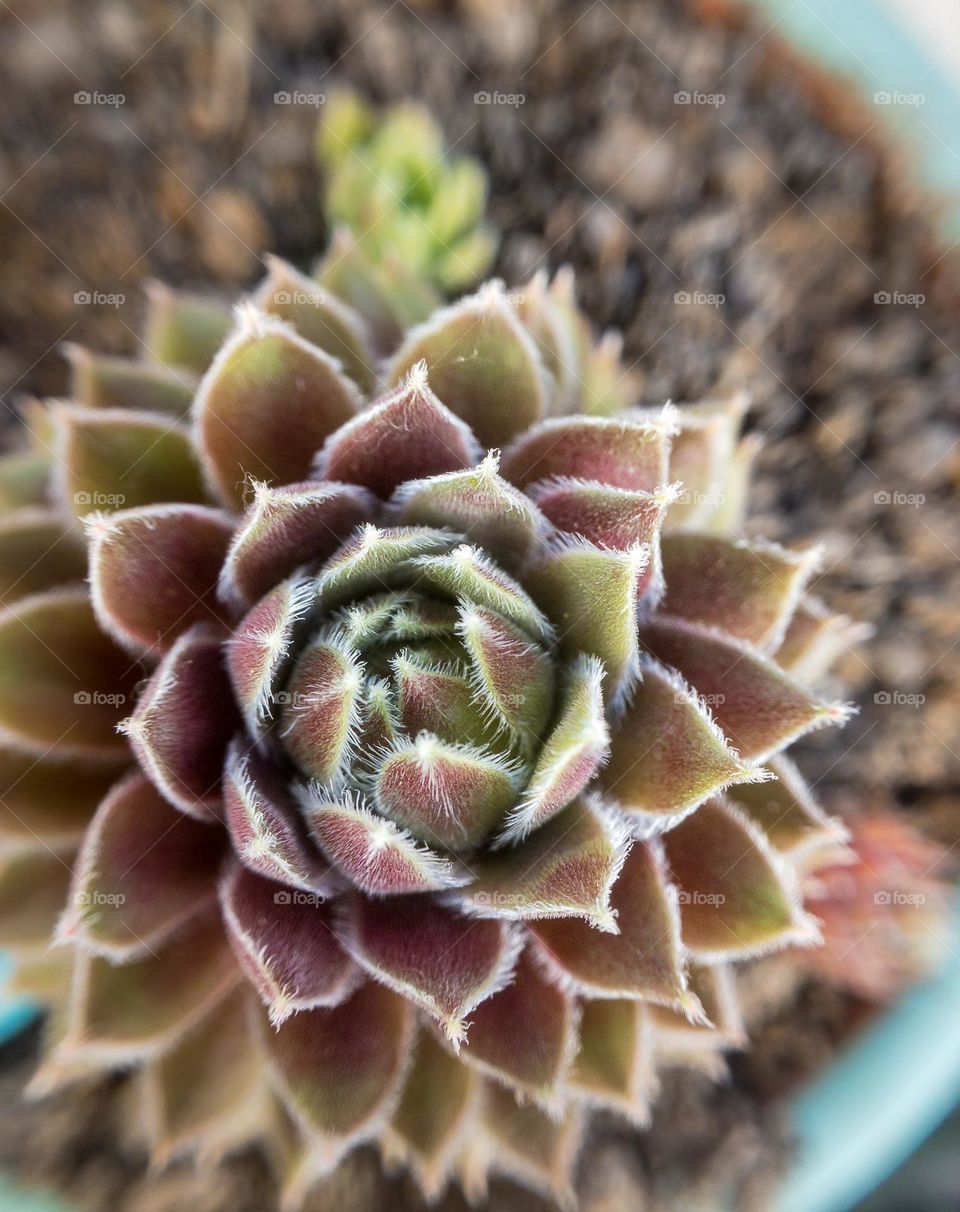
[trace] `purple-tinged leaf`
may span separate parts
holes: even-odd
[[[221,500],[237,509],[244,504],[244,484],[250,479],[281,485],[307,480],[313,456],[329,434],[356,414],[361,400],[353,383],[341,373],[337,362],[282,323],[248,305],[237,310],[238,327],[221,349],[201,382],[193,407],[198,447],[202,452],[206,476]]]
[[[804,587],[813,571],[817,557],[817,551],[793,552],[773,544],[750,543],[716,536],[683,532],[668,534],[662,539],[661,548],[666,593],[658,608],[665,614],[695,623],[708,625],[768,652],[777,649]]]
[[[778,665],[804,684],[815,684],[823,677],[842,654],[868,639],[871,633],[869,626],[854,622],[845,616],[831,614],[820,600],[809,596],[802,598],[795,611],[775,657]]]
[[[533,921],[527,926],[540,945],[541,951],[559,979],[568,981],[575,990],[600,998],[636,998],[675,1007],[694,1017],[700,1009],[686,988],[676,896],[664,870],[661,854],[654,844],[636,843],[628,855],[611,894],[611,906],[618,933],[600,933],[585,922],[571,919]]]
[[[361,800],[345,797],[335,803],[317,787],[307,796],[303,810],[312,834],[328,858],[353,886],[371,896],[391,896],[449,889],[463,883],[468,876],[450,860],[432,851],[394,823],[370,811]]]
[[[353,993],[361,975],[339,944],[333,928],[333,909],[322,896],[265,880],[235,862],[229,866],[219,887],[224,921],[238,963],[268,1009],[271,1022],[277,1027],[292,1015],[320,1007],[337,1006]]]
[[[560,477],[537,482],[530,487],[529,494],[549,521],[560,531],[580,536],[597,545],[618,549],[628,549],[639,543],[654,545],[669,505],[678,493],[677,485],[666,485],[649,492],[626,489],[599,482]]]
[[[57,931],[58,941],[74,944],[117,963],[143,957],[214,900],[217,874],[224,848],[223,832],[177,812],[138,771],[117,784],[101,805],[91,823],[75,864],[69,899]]]
[[[784,754],[767,763],[774,779],[760,783],[731,787],[727,794],[765,834],[776,851],[796,857],[824,845],[842,845],[850,835],[840,820],[826,815],[797,769]]]
[[[376,504],[363,488],[343,484],[306,482],[278,487],[257,483],[253,486],[254,498],[244,514],[236,531],[220,575],[220,598],[233,606],[247,609],[300,567],[326,560],[357,526],[373,519]]]
[[[476,847],[492,832],[518,798],[519,770],[513,763],[488,749],[449,744],[428,733],[421,733],[415,740],[399,739],[380,763],[371,781],[374,804],[380,814],[393,820],[417,838],[442,849],[461,851]]]
[[[321,572],[318,582],[320,597],[327,606],[339,605],[361,596],[393,588],[399,583],[416,579],[413,562],[417,557],[445,553],[456,545],[456,536],[449,532],[423,527],[380,528],[367,523],[329,559]]]
[[[277,769],[254,748],[247,751],[242,736],[231,744],[224,772],[223,791],[226,821],[237,857],[248,869],[264,878],[305,891],[325,894],[333,890],[335,882],[329,863],[319,854],[309,840],[297,804]]]
[[[390,515],[401,525],[445,526],[459,533],[472,543],[497,553],[501,559],[514,566],[523,564],[535,549],[547,524],[531,499],[502,479],[498,473],[499,455],[492,450],[477,466],[407,482],[400,486],[390,502]]]
[[[99,624],[112,638],[135,654],[167,652],[179,636],[195,623],[219,624],[223,618],[215,596],[218,575],[234,529],[230,516],[222,511],[191,505],[157,505],[87,517],[90,566],[91,599]]]
[[[457,897],[466,911],[485,917],[527,920],[540,919],[581,918],[604,931],[617,932],[616,918],[610,906],[611,893],[619,876],[629,845],[624,829],[578,800],[519,844],[478,857],[470,863],[476,879]]]
[[[416,736],[424,730],[452,743],[461,741],[473,744],[484,744],[496,740],[496,729],[487,722],[464,669],[460,666],[430,661],[423,653],[415,649],[401,651],[391,662],[392,681],[395,687],[400,719],[409,736]]]
[[[682,483],[682,493],[670,510],[666,528],[707,529],[711,518],[726,508],[727,481],[744,414],[750,401],[742,392],[725,401],[685,405],[671,410],[675,428],[669,456],[670,479]],[[651,409],[640,412],[652,420],[656,413]]]
[[[579,416],[549,420],[533,427],[504,452],[500,474],[519,487],[525,487],[538,481],[565,478],[594,482],[616,488],[651,493],[668,482],[667,463],[675,412],[665,409],[660,417],[638,418],[633,412],[617,419]]]
[[[182,635],[162,661],[141,694],[133,713],[121,726],[145,773],[165,798],[178,809],[203,821],[217,818],[222,808],[222,775],[228,743],[240,724],[224,662],[224,643],[219,635],[197,626]]]
[[[278,700],[279,688],[289,669],[297,643],[306,629],[316,598],[316,582],[306,578],[291,578],[274,588],[248,612],[236,627],[227,648],[227,663],[232,687],[248,729],[255,738],[263,736],[282,701]]]
[[[429,386],[425,363],[416,363],[411,367],[404,381],[330,436],[318,458],[315,474],[320,478],[362,485],[386,500],[403,483],[472,466],[481,457],[482,451],[470,428],[441,403]]]
[[[658,616],[641,624],[640,641],[663,663],[674,667],[710,705],[717,723],[738,750],[744,762],[761,763],[811,729],[829,723],[842,722],[849,716],[849,708],[820,702],[770,660],[747,645],[693,624]]]
[[[456,1048],[467,1036],[468,1015],[507,983],[515,968],[522,939],[507,923],[468,918],[428,898],[414,896],[372,900],[357,895],[350,901],[340,927],[345,949],[369,974],[433,1016]]]
[[[475,1008],[471,1015],[468,1038],[459,1051],[461,1058],[488,1076],[516,1091],[521,1098],[531,1097],[548,1110],[560,1110],[558,1095],[576,1052],[578,1012],[572,995],[549,979],[528,948],[520,956],[511,983]]]
[[[613,724],[609,759],[600,774],[599,783],[606,801],[616,806],[638,835],[649,835],[670,828],[716,792],[734,783],[761,780],[765,772],[742,762],[712,718],[708,705],[702,702],[678,674],[647,657],[642,666],[642,676],[623,715]]]
[[[410,1004],[381,985],[367,981],[340,1006],[310,1010],[296,1015],[274,1030],[264,1026],[263,1040],[278,1092],[308,1139],[312,1164],[329,1171],[353,1146],[376,1135],[395,1110],[409,1057],[414,1018]]]
[[[323,633],[299,654],[286,687],[280,733],[284,747],[302,773],[328,787],[341,787],[357,747],[362,719],[363,687],[363,668],[356,653],[335,633]]]
[[[365,321],[353,308],[279,258],[267,255],[268,276],[253,295],[253,302],[266,313],[292,325],[302,337],[337,360],[344,371],[365,395],[372,390],[376,382],[375,359]]]

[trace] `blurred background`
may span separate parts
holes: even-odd
[[[579,296],[597,327],[622,327],[645,402],[682,401],[746,386],[753,396],[752,427],[764,436],[754,508],[755,530],[783,541],[817,532],[826,542],[819,592],[834,607],[873,624],[874,640],[844,660],[843,681],[862,712],[843,733],[815,733],[798,756],[831,811],[898,810],[950,852],[960,839],[960,518],[955,504],[960,475],[960,9],[955,0],[579,0],[263,0],[60,0],[0,0],[0,68],[5,106],[0,134],[0,399],[8,426],[24,397],[65,391],[64,341],[136,355],[143,288],[151,277],[232,295],[256,282],[267,249],[308,266],[326,243],[313,145],[327,90],[346,83],[382,102],[416,96],[438,115],[450,145],[478,156],[491,173],[491,220],[505,233],[496,269],[509,281],[570,261],[577,269]],[[747,1209],[785,1164],[796,1127],[783,1102],[824,1072],[859,1029],[902,1011],[895,987],[877,990],[839,954],[833,971],[811,971],[800,991],[757,1021],[753,1053],[734,1060],[732,1081],[705,1098],[702,1086],[684,1082],[668,1093],[642,1148],[641,1166],[668,1208],[680,1172]],[[812,1134],[788,1212],[919,1212],[960,1208],[960,1119],[955,1113],[870,1197],[855,1201],[932,1130],[960,1091],[960,1019],[925,1038],[921,1009],[907,1003],[903,1050],[844,1080],[861,1090],[860,1107],[833,1154],[860,1158],[857,1174],[824,1179]],[[41,1145],[38,1123],[12,1108],[31,1046],[0,1055],[0,1164],[131,1209],[177,1206],[136,1200],[137,1172],[119,1167],[89,1124]],[[949,968],[960,960],[948,930],[911,922],[916,951]],[[870,1149],[871,1106],[904,1129]],[[938,1079],[908,1116],[905,1082]],[[824,1102],[812,1102],[806,1121],[825,1124]]]

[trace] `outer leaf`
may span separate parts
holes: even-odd
[[[814,569],[818,552],[794,553],[773,544],[750,543],[701,534],[673,533],[663,539],[661,547],[667,595],[659,607],[664,614],[711,626],[767,651],[778,647],[805,585]]]
[[[665,485],[650,492],[625,489],[594,481],[560,477],[537,482],[529,487],[529,494],[549,521],[559,530],[580,536],[597,545],[619,549],[628,549],[639,543],[654,544],[669,506],[679,492],[677,485]]]
[[[88,409],[60,403],[53,410],[54,490],[61,503],[80,517],[98,509],[102,511],[168,502],[194,503],[206,500],[200,468],[187,431],[175,422],[150,413],[119,409]]]
[[[784,669],[805,684],[816,683],[845,651],[869,638],[871,628],[853,622],[844,616],[830,614],[819,599],[806,596],[799,603],[776,654],[776,661]]]
[[[211,1166],[227,1153],[263,1135],[269,1111],[261,1056],[251,1044],[247,998],[238,990],[162,1058],[143,1069],[145,1116],[154,1162],[160,1164],[187,1155]]]
[[[511,983],[477,1007],[472,1013],[468,1040],[459,1052],[463,1060],[516,1091],[522,1097],[530,1096],[548,1109],[559,1110],[558,1089],[565,1079],[577,1047],[577,1027],[579,1015],[572,996],[547,978],[529,949],[521,955]]]
[[[63,349],[69,361],[71,373],[71,397],[73,401],[87,407],[128,408],[167,415],[179,419],[188,413],[196,386],[196,378],[188,371],[152,362],[99,355],[73,343],[64,343]]]
[[[24,596],[83,579],[87,571],[84,547],[78,528],[69,524],[59,513],[44,508],[24,507],[0,518],[0,605],[5,606]]]
[[[51,455],[45,450],[18,450],[0,455],[0,509],[5,511],[27,506],[42,506],[48,503]]]
[[[769,762],[769,768],[775,779],[758,784],[730,788],[727,795],[763,830],[772,846],[781,853],[798,855],[825,844],[841,844],[848,840],[847,830],[839,820],[830,818],[825,814],[797,769],[784,754]]]
[[[28,848],[34,843],[41,843],[56,851],[78,845],[97,807],[116,779],[116,766],[101,767],[82,762],[67,763],[37,760],[35,755],[0,747],[0,851],[5,847]],[[69,795],[64,794],[64,787],[70,787]]]
[[[509,306],[500,282],[490,282],[474,295],[436,313],[427,323],[409,333],[390,365],[387,381],[396,385],[418,361],[426,361],[432,387],[441,401],[470,426],[486,447],[500,446],[546,413],[548,398],[548,380],[536,346]]]
[[[430,1013],[456,1047],[466,1036],[466,1020],[471,1011],[505,985],[516,964],[520,940],[505,923],[470,919],[420,897],[396,897],[375,901],[356,896],[350,902],[341,927],[343,944],[352,957],[371,975]]]
[[[573,1096],[591,1106],[618,1111],[639,1127],[649,1123],[651,1097],[654,1092],[653,1033],[649,1020],[649,1010],[636,1000],[588,1000],[582,1003],[579,1030],[579,1047],[568,1081]]]
[[[545,421],[522,434],[504,453],[501,470],[504,477],[520,487],[559,477],[594,482],[626,490],[651,493],[668,482],[667,462],[676,411],[666,409],[657,417],[631,413],[616,419],[578,416]]]
[[[223,845],[221,831],[179,814],[138,771],[117,784],[101,805],[91,823],[75,865],[69,901],[57,931],[60,941],[80,944],[85,949],[119,963],[149,954],[168,936],[212,902]]]
[[[435,1199],[445,1188],[458,1146],[472,1125],[477,1102],[478,1080],[472,1071],[438,1043],[430,1031],[422,1031],[418,1037],[411,1066],[404,1085],[402,1098],[384,1135],[384,1151],[388,1160],[400,1160],[413,1169],[419,1187],[428,1201]]]
[[[173,291],[157,281],[147,284],[147,313],[142,342],[151,357],[167,366],[184,367],[200,373],[206,370],[231,328],[231,316],[227,307],[216,301]]]
[[[0,854],[0,946],[17,948],[46,946],[66,897],[70,879],[70,868],[73,856],[71,849],[59,854],[43,846],[35,849],[16,848]]]
[[[432,851],[394,823],[371,812],[361,800],[354,801],[345,797],[341,803],[333,802],[318,789],[307,801],[305,811],[312,834],[331,861],[347,878],[351,885],[372,896],[408,894],[442,890],[462,884],[467,877],[452,861]]]
[[[198,626],[183,634],[163,659],[141,695],[133,714],[124,721],[123,730],[145,772],[164,797],[178,809],[201,820],[215,818],[222,808],[221,783],[227,745],[240,724],[224,663],[223,643],[218,635]]]
[[[321,1006],[337,1006],[346,999],[357,985],[360,973],[338,944],[333,928],[332,911],[320,895],[287,887],[263,879],[235,863],[226,870],[220,890],[224,919],[237,961],[267,1007],[273,1026],[280,1026],[289,1016]]]
[[[206,474],[221,500],[238,509],[243,503],[243,483],[248,477],[276,485],[306,480],[313,456],[328,435],[357,412],[361,400],[352,382],[343,376],[336,361],[283,324],[249,307],[237,309],[238,328],[220,351],[202,380],[193,408],[198,444],[203,454]]]
[[[741,812],[719,797],[714,798],[664,836],[664,843],[671,872],[680,890],[679,895],[683,937],[687,949],[705,961],[754,955],[788,943],[814,940],[817,936],[811,921],[801,912],[798,896],[762,834]]]
[[[177,637],[195,623],[219,623],[222,617],[215,596],[216,581],[233,531],[229,514],[199,506],[159,505],[89,517],[87,524],[91,569],[91,600],[102,629],[134,653],[170,650]]]
[[[659,616],[641,625],[640,640],[661,661],[674,667],[711,705],[717,722],[738,749],[745,762],[761,762],[816,726],[846,720],[850,708],[818,702],[802,687],[756,651],[723,636],[692,625]]]
[[[127,746],[114,730],[130,701],[137,676],[126,657],[98,628],[85,587],[80,586],[26,597],[0,613],[0,737],[7,746],[43,757],[122,759]]]
[[[609,759],[598,779],[607,800],[616,805],[639,835],[650,834],[669,828],[719,790],[737,782],[761,780],[763,772],[742,762],[713,720],[708,708],[676,673],[648,658],[643,666],[643,677],[627,708],[613,726]]]
[[[345,372],[363,393],[371,392],[376,381],[375,356],[370,347],[370,338],[365,323],[359,314],[333,294],[321,290],[316,281],[307,277],[279,258],[267,255],[268,276],[253,297],[256,304],[265,312],[291,324],[303,338],[338,361]]]
[[[306,483],[276,487],[258,483],[253,485],[254,499],[244,515],[234,537],[220,576],[220,596],[226,603],[248,608],[300,567],[327,559],[355,527],[375,516],[373,498],[361,488],[340,484]]]
[[[541,950],[557,976],[593,998],[637,998],[675,1007],[694,1017],[698,1012],[697,1001],[688,994],[682,963],[679,919],[675,894],[667,880],[658,849],[654,845],[638,843],[631,849],[610,898],[619,933],[602,935],[581,920],[533,921],[528,927],[540,944]]]
[[[670,478],[682,482],[683,493],[673,506],[668,517],[668,528],[709,529],[711,518],[727,510],[728,479],[744,414],[750,401],[744,392],[724,401],[688,405],[674,410],[675,431],[670,453]],[[644,414],[653,419],[653,409]]]
[[[477,858],[471,863],[477,878],[461,896],[467,911],[483,916],[532,920],[540,918],[582,918],[602,930],[617,932],[615,916],[610,907],[611,892],[619,876],[628,847],[624,829],[578,800],[519,844]]]
[[[411,1044],[413,1014],[407,1002],[375,982],[366,982],[345,1002],[336,1007],[312,1010],[296,1015],[276,1031],[264,1030],[263,1039],[280,1095],[308,1137],[313,1163],[331,1169],[351,1147],[374,1136],[394,1109],[399,1096]]]
[[[78,954],[65,1037],[53,1058],[54,1066],[79,1061],[100,1066],[122,1066],[165,1053],[235,987],[240,975],[223,932],[219,913],[213,912],[187,934],[180,935],[143,960],[117,966],[102,958]]]
[[[404,482],[454,471],[471,466],[481,457],[482,451],[469,426],[442,404],[428,384],[426,363],[412,365],[404,381],[330,436],[317,460],[317,477],[363,485],[385,500]]]

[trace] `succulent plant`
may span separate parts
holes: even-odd
[[[817,938],[796,878],[838,835],[782,752],[803,733],[847,714],[809,690],[844,638],[843,626],[805,593],[814,555],[738,538],[752,443],[738,439],[745,401],[627,409],[629,383],[612,338],[596,345],[575,306],[569,271],[509,295],[494,281],[408,332],[380,367],[359,313],[276,259],[265,282],[234,314],[168,291],[152,291],[144,343],[153,360],[133,362],[72,349],[72,398],[27,410],[32,446],[1,461],[0,751],[3,783],[0,943],[20,951],[22,983],[51,1005],[47,1057],[33,1085],[39,1092],[110,1069],[135,1069],[147,1139],[159,1159],[191,1154],[207,1160],[258,1140],[280,1167],[291,1204],[358,1143],[378,1141],[387,1162],[405,1164],[431,1198],[455,1175],[477,1197],[493,1170],[566,1200],[588,1113],[607,1107],[642,1125],[663,1067],[694,1064],[712,1072],[740,1034],[733,967],[740,960]]]
[[[317,137],[317,155],[325,177],[324,210],[335,232],[319,281],[362,308],[365,298],[376,297],[389,338],[395,341],[403,330],[428,317],[441,301],[435,291],[462,290],[482,276],[492,263],[497,241],[492,228],[484,220],[488,182],[481,163],[468,155],[453,155],[446,149],[441,129],[427,108],[406,100],[379,113],[352,90],[337,89],[326,100]]]

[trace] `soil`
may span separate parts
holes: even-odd
[[[450,142],[481,157],[492,175],[491,217],[505,233],[497,271],[513,284],[540,266],[575,265],[581,302],[597,326],[623,328],[626,353],[641,374],[643,402],[683,401],[746,386],[754,397],[749,424],[763,436],[751,529],[791,543],[815,535],[826,544],[819,591],[834,607],[874,624],[875,638],[844,657],[839,678],[862,712],[842,733],[827,729],[800,745],[799,760],[829,808],[892,803],[915,814],[949,849],[959,841],[960,520],[953,499],[960,477],[960,276],[937,234],[935,202],[912,191],[908,155],[887,145],[875,110],[793,55],[724,0],[601,0],[589,6],[560,0],[415,2],[270,0],[260,4],[93,1],[56,6],[24,0],[0,9],[0,70],[6,78],[5,128],[0,133],[0,233],[8,288],[0,294],[0,376],[8,409],[21,394],[62,392],[66,373],[55,348],[63,339],[134,353],[143,282],[150,277],[233,293],[255,281],[266,248],[306,266],[325,243],[310,145],[319,107],[275,100],[276,94],[316,94],[347,81],[378,99],[422,97],[440,117]],[[755,1030],[750,1052],[733,1060],[731,1081],[715,1088],[690,1075],[670,1079],[650,1130],[640,1140],[606,1125],[588,1150],[582,1185],[599,1209],[688,1207],[703,1191],[724,1192],[738,1209],[760,1204],[789,1144],[776,1099],[824,1062],[864,1009],[839,993],[812,982]],[[15,1095],[28,1073],[36,1036],[27,1033],[0,1053],[3,1101],[0,1166],[60,1188],[89,1209],[269,1209],[272,1200],[257,1159],[241,1158],[210,1184],[178,1169],[145,1182],[141,1161],[111,1146],[111,1126],[122,1113],[121,1089],[81,1093],[57,1107],[22,1108]],[[415,1207],[406,1184],[380,1185],[362,1154],[346,1184],[317,1193],[315,1208]],[[75,303],[77,292],[124,296],[122,303]],[[493,1207],[533,1206],[498,1186]],[[75,94],[113,95],[115,102],[77,103]]]

